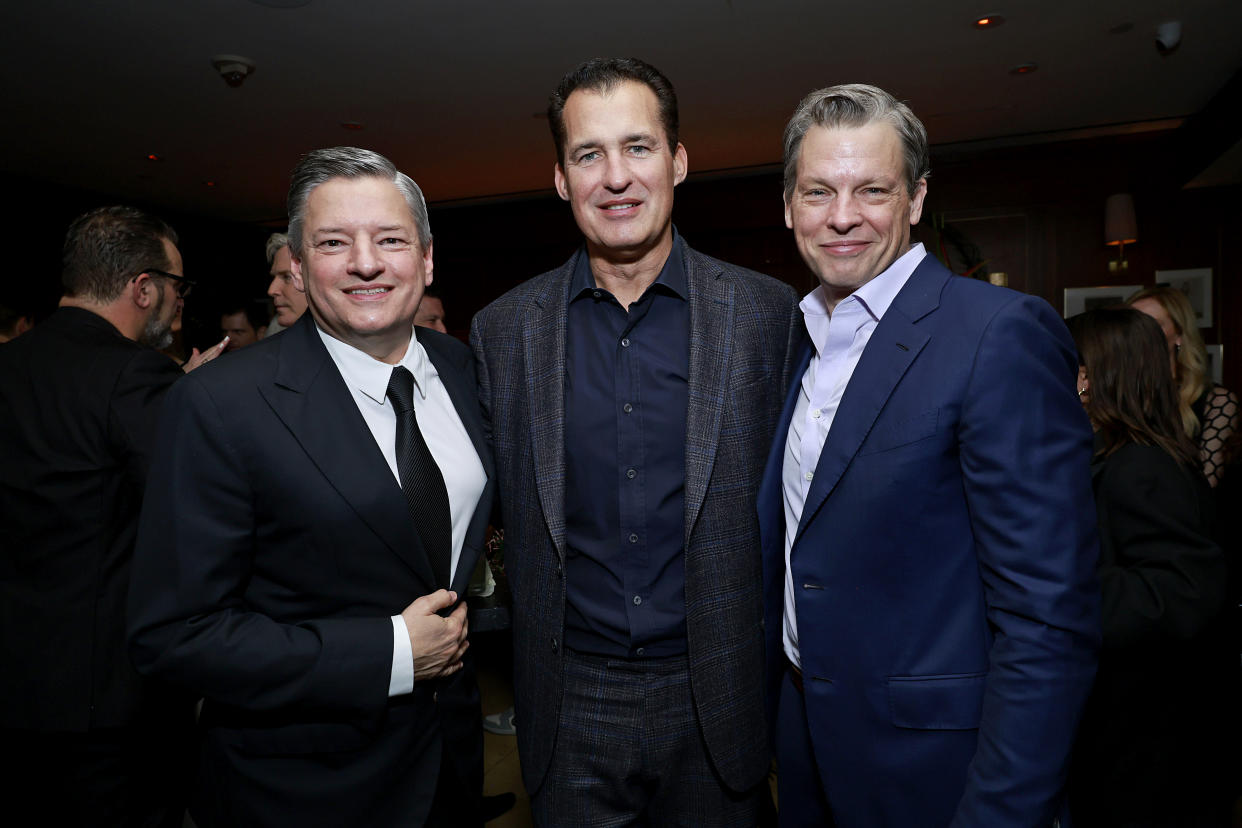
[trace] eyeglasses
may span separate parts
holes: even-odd
[[[183,299],[189,295],[192,289],[197,283],[182,276],[179,276],[162,270],[151,268],[146,268],[141,272],[153,276],[174,280],[176,283],[175,288],[178,296]]]

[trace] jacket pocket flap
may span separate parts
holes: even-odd
[[[933,676],[889,677],[887,681],[888,695],[892,724],[900,728],[935,730],[966,730],[978,728],[981,716],[986,673],[973,673]]]
[[[859,451],[860,455],[874,454],[917,442],[932,436],[936,433],[939,416],[939,409],[932,409],[895,423],[878,425],[869,435]]]

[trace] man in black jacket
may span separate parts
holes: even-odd
[[[124,649],[124,612],[137,520],[160,400],[182,371],[155,348],[167,346],[173,319],[191,283],[185,279],[175,231],[158,219],[126,206],[89,211],[71,225],[65,242],[61,307],[33,331],[0,347],[0,555],[0,730],[9,760],[0,788],[9,811],[38,813],[47,824],[181,824],[183,762],[176,762],[192,723],[192,703],[137,677]]]

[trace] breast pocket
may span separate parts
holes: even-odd
[[[859,452],[860,455],[874,454],[912,444],[932,437],[936,432],[939,420],[940,409],[932,409],[892,423],[883,423],[872,430]]]
[[[911,677],[897,676],[888,678],[887,685],[892,725],[901,728],[927,730],[963,730],[978,729],[981,718],[986,673],[971,673]]]

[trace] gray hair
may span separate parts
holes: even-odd
[[[280,250],[290,245],[289,236],[285,233],[273,233],[268,238],[266,242],[265,249],[267,263],[269,267],[273,264],[275,257]]]
[[[787,125],[784,134],[784,198],[789,202],[794,190],[801,144],[806,134],[813,126],[836,127],[861,127],[880,120],[887,120],[894,126],[901,140],[908,193],[913,196],[920,180],[930,176],[928,140],[924,125],[905,104],[880,88],[864,84],[844,84],[813,91],[802,100]]]
[[[420,246],[425,251],[432,240],[425,200],[419,187],[410,177],[400,172],[390,160],[373,151],[351,147],[336,147],[312,151],[304,156],[293,170],[287,201],[289,220],[288,234],[291,251],[301,252],[303,243],[303,227],[308,198],[314,188],[334,178],[351,179],[373,177],[391,181],[404,198],[414,220]]]

